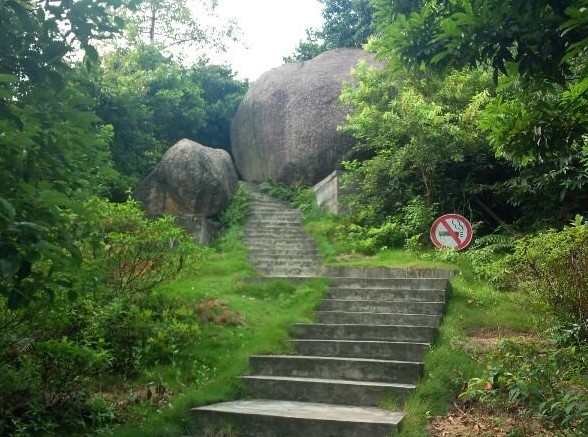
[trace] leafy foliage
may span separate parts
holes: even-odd
[[[69,296],[56,293],[51,306],[40,300],[31,300],[26,308],[16,307],[6,298],[0,299],[0,347],[1,388],[4,394],[0,403],[2,418],[0,429],[3,435],[22,435],[90,426],[93,420],[92,397],[102,379],[116,375],[128,377],[158,362],[171,362],[179,356],[193,354],[182,346],[198,333],[195,310],[155,292],[155,286],[176,276],[182,267],[200,262],[205,252],[173,224],[173,220],[168,217],[153,221],[147,220],[135,203],[113,204],[94,199],[88,207],[89,219],[77,221],[81,261],[75,271],[59,269],[59,277],[67,273]]]
[[[588,249],[588,227],[579,216],[574,224],[560,231],[550,230],[531,236],[523,238],[517,241],[513,261],[517,264],[513,272],[518,283],[526,287],[542,301],[548,304],[552,311],[563,322],[580,326],[583,339],[588,339],[588,284],[586,276]]]
[[[247,87],[247,83],[235,80],[232,71],[226,67],[210,65],[203,62],[190,68],[185,67],[164,54],[154,45],[140,45],[129,49],[121,49],[105,56],[100,71],[91,85],[99,105],[96,111],[104,121],[113,127],[114,135],[111,145],[111,152],[115,166],[127,179],[126,187],[120,187],[119,191],[125,192],[128,187],[133,187],[152,170],[168,147],[183,138],[190,138],[205,145],[228,149],[230,121]]]
[[[374,5],[379,39],[375,42],[379,55],[390,60],[397,69],[409,65],[414,70],[435,70],[444,74],[455,68],[470,66],[488,66],[494,70],[494,80],[499,86],[482,110],[478,126],[487,136],[497,154],[524,168],[514,186],[528,194],[539,185],[542,191],[547,187],[550,197],[573,198],[577,194],[584,198],[586,194],[585,141],[586,68],[585,64],[586,30],[586,10],[584,1],[493,1],[479,0],[416,2],[390,2],[375,0]]]
[[[301,41],[293,54],[285,58],[285,62],[296,62],[310,59],[325,51],[337,48],[354,47],[360,47],[367,42],[369,37],[372,33],[373,8],[369,0],[319,0],[324,4],[322,14],[324,21],[322,29],[306,29],[306,41]]]
[[[493,208],[506,201],[494,184],[511,174],[507,162],[495,158],[484,137],[476,128],[482,106],[487,99],[492,87],[490,74],[482,70],[455,71],[442,80],[425,74],[421,77],[363,67],[358,70],[359,86],[346,88],[342,96],[342,101],[355,107],[343,129],[358,139],[357,159],[343,164],[348,172],[345,183],[356,188],[356,194],[348,197],[349,210],[356,224],[373,228],[365,238],[373,238],[377,228],[382,227],[381,231],[390,234],[389,242],[394,246],[402,246],[407,238],[417,235],[426,235],[433,218],[433,211],[453,211],[476,215],[471,218],[487,218],[475,202],[483,202]],[[367,245],[376,248],[378,243],[374,240]],[[414,214],[424,217],[419,220]]]
[[[220,50],[224,49],[227,40],[235,41],[238,35],[238,30],[233,19],[225,23],[218,22],[216,26],[206,25],[204,21],[198,19],[198,14],[213,17],[219,0],[135,0],[129,2],[125,12],[126,23],[125,34],[128,41],[132,46],[151,45],[169,54],[171,47],[176,54],[180,52],[183,57],[193,55],[195,49],[200,49],[205,46],[214,47]]]
[[[588,431],[588,399],[582,374],[588,354],[585,344],[556,343],[552,344],[527,342],[503,341],[492,353],[490,358],[491,364],[486,376],[470,379],[466,390],[459,396],[466,399],[479,401],[491,405],[507,404],[529,415],[541,418],[549,428],[556,430],[566,435],[582,435]],[[563,331],[558,340],[566,337]]]

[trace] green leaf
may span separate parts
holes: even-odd
[[[20,257],[15,253],[8,257],[4,257],[0,262],[0,271],[2,272],[2,276],[6,278],[12,278],[18,271],[20,267]]]
[[[18,82],[18,77],[14,75],[8,74],[0,74],[0,83],[13,83]]]
[[[1,217],[8,221],[12,221],[14,220],[16,215],[16,211],[12,204],[6,200],[4,198],[0,197],[0,217]]]

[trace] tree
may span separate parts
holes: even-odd
[[[324,5],[322,13],[324,24],[322,29],[306,29],[307,40],[300,42],[293,55],[283,59],[287,62],[296,62],[310,59],[323,52],[334,48],[359,47],[366,43],[372,32],[372,26],[373,10],[369,0],[320,0]]]
[[[110,165],[108,147],[111,131],[101,123],[92,110],[93,103],[77,81],[77,73],[67,62],[67,56],[79,47],[83,48],[88,65],[96,60],[96,51],[91,45],[92,40],[107,37],[117,30],[120,22],[112,17],[111,9],[120,6],[119,0],[92,0],[81,2],[59,1],[45,2],[10,0],[0,4],[0,179],[0,295],[4,300],[0,302],[12,308],[26,305],[32,300],[63,292],[74,277],[71,268],[80,264],[81,258],[70,229],[77,209],[75,200],[81,192],[100,192],[117,176]]]
[[[475,203],[481,201],[494,208],[505,200],[494,184],[505,181],[513,172],[505,161],[495,159],[484,137],[476,127],[481,108],[493,87],[490,74],[483,69],[454,71],[441,80],[426,74],[416,75],[361,67],[358,75],[359,83],[358,87],[348,87],[342,95],[343,102],[352,105],[354,109],[343,129],[353,134],[359,143],[356,149],[361,157],[344,165],[350,173],[348,177],[352,185],[361,187],[359,196],[352,199],[356,222],[366,225],[378,225],[395,216],[402,216],[405,208],[419,198],[423,200],[423,207],[437,207],[442,211],[470,212],[481,208]],[[483,213],[476,213],[477,218],[486,218]]]
[[[230,20],[222,25],[208,26],[194,15],[198,13],[209,17],[214,14],[218,1],[214,0],[138,0],[134,2],[130,0],[126,15],[127,21],[126,34],[131,47],[143,44],[155,45],[161,50],[168,54],[174,53],[181,58],[188,57],[204,45],[217,47],[219,50],[223,50],[227,39],[235,41],[238,33],[235,21]]]
[[[105,56],[98,77],[94,79],[93,91],[99,104],[97,111],[102,119],[113,127],[114,137],[110,147],[116,169],[124,176],[126,181],[116,194],[116,198],[123,199],[127,190],[132,188],[153,169],[165,151],[176,142],[183,138],[190,138],[208,146],[229,149],[230,142],[229,137],[230,122],[247,88],[247,83],[237,81],[228,67],[210,65],[203,61],[189,68],[162,53],[155,45],[140,45],[132,49],[120,49]]]
[[[199,130],[205,126],[205,104],[200,86],[191,80],[187,69],[163,54],[153,45],[140,45],[133,49],[120,49],[105,56],[102,65],[95,89],[96,98],[99,102],[98,113],[105,122],[113,126],[114,136],[111,146],[111,152],[115,166],[127,179],[127,189],[132,187],[152,170],[167,148],[182,138],[194,138]]]
[[[407,66],[414,71],[433,71],[442,75],[466,66],[488,66],[493,69],[497,89],[482,110],[477,127],[485,133],[497,156],[510,160],[520,174],[511,186],[521,194],[546,193],[560,201],[573,199],[576,208],[585,197],[588,189],[588,148],[585,139],[588,132],[586,116],[588,88],[586,58],[588,13],[585,1],[524,0],[506,1],[468,0],[415,2],[374,0],[375,18],[378,37],[374,45],[381,58],[389,60],[394,68],[401,70]]]
[[[498,111],[508,119],[520,118],[516,125],[509,124],[489,130],[489,136],[499,154],[524,164],[564,153],[575,153],[582,142],[584,119],[578,113],[583,110],[588,84],[586,80],[585,57],[580,47],[586,44],[588,31],[585,23],[587,12],[580,7],[582,1],[560,1],[544,0],[529,2],[525,0],[507,1],[465,0],[456,2],[430,1],[423,6],[416,2],[410,10],[396,11],[396,2],[376,1],[376,22],[381,36],[377,45],[380,55],[417,68],[429,68],[439,71],[471,65],[489,65],[494,69],[495,81],[502,80],[491,111]],[[520,113],[523,103],[529,110]]]
[[[203,145],[222,148],[230,152],[230,124],[237,109],[248,88],[248,82],[235,79],[235,74],[229,67],[218,65],[211,65],[202,61],[190,69],[189,74],[193,82],[198,84],[202,91],[202,97],[205,102],[205,126],[195,135],[195,139]]]

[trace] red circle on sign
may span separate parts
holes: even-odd
[[[446,214],[435,220],[430,230],[430,238],[434,245],[439,248],[453,248],[461,250],[467,247],[470,243],[473,237],[473,231],[470,222],[462,216],[458,214]]]

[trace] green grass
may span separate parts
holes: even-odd
[[[145,382],[156,379],[162,380],[175,392],[170,405],[153,413],[153,407],[137,406],[137,418],[144,420],[115,429],[114,435],[118,437],[175,437],[195,432],[189,413],[191,407],[237,398],[244,394],[238,376],[247,372],[249,355],[288,351],[288,329],[296,321],[312,321],[314,307],[327,289],[326,281],[316,280],[300,285],[279,281],[265,284],[246,282],[255,275],[247,260],[247,250],[239,241],[239,228],[235,227],[201,266],[160,290],[195,304],[203,300],[219,299],[227,303],[229,309],[243,316],[244,324],[239,326],[228,326],[211,323],[203,323],[199,334],[192,344],[193,352],[190,360],[183,359],[171,366],[159,366],[143,377]],[[449,410],[469,379],[483,372],[485,364],[479,356],[473,356],[462,346],[472,331],[487,330],[495,332],[536,332],[540,330],[542,313],[521,293],[496,291],[488,285],[474,279],[469,268],[439,261],[432,250],[421,256],[401,250],[386,250],[371,256],[354,255],[339,257],[350,249],[333,241],[333,229],[341,219],[312,212],[306,226],[316,239],[326,262],[331,265],[443,268],[461,270],[453,280],[448,303],[437,341],[426,357],[424,377],[405,406],[407,412],[401,437],[425,437],[430,419]],[[383,408],[395,408],[393,400],[383,403]]]
[[[400,437],[426,437],[428,423],[432,417],[443,414],[449,410],[469,379],[483,373],[486,363],[478,357],[473,356],[464,350],[463,343],[467,338],[469,333],[481,330],[495,332],[497,336],[511,332],[538,332],[540,328],[540,319],[538,310],[531,310],[533,307],[526,297],[519,293],[499,292],[482,282],[477,281],[470,277],[458,274],[453,280],[451,293],[440,329],[438,339],[426,357],[424,377],[406,405],[407,416]]]
[[[531,333],[541,333],[545,312],[536,306],[525,293],[497,291],[488,284],[475,279],[470,265],[464,261],[468,257],[456,257],[431,249],[418,254],[400,249],[382,251],[372,255],[363,255],[352,251],[350,246],[334,241],[336,227],[342,223],[342,219],[331,215],[325,215],[312,211],[307,216],[305,227],[317,241],[325,263],[329,265],[339,265],[375,267],[400,267],[452,269],[458,272],[453,279],[448,301],[437,340],[426,356],[424,376],[405,405],[406,415],[399,437],[424,437],[428,435],[427,427],[433,417],[443,414],[450,410],[469,379],[481,375],[487,365],[479,355],[474,356],[463,348],[469,334],[481,331],[491,331],[497,336],[507,335],[512,332]],[[461,265],[445,261],[448,259],[462,261]]]
[[[158,409],[148,405],[138,405],[129,415],[132,423],[116,428],[112,434],[118,437],[132,437],[181,436],[194,431],[189,411],[192,407],[241,397],[243,391],[238,376],[246,373],[248,369],[248,357],[257,354],[285,352],[289,350],[288,333],[290,326],[296,322],[310,322],[313,318],[314,307],[323,295],[327,287],[326,281],[319,279],[296,285],[283,281],[274,281],[262,283],[248,283],[246,279],[256,277],[247,260],[245,247],[238,242],[238,229],[221,244],[222,249],[210,255],[202,265],[172,283],[161,288],[160,292],[176,296],[185,302],[195,305],[203,301],[219,300],[227,304],[229,317],[236,315],[243,323],[236,326],[207,322],[201,324],[199,334],[190,346],[191,351],[179,354],[177,361],[171,365],[157,366],[142,376],[143,383],[148,384],[150,380],[162,381],[166,388],[174,393],[168,406]]]

